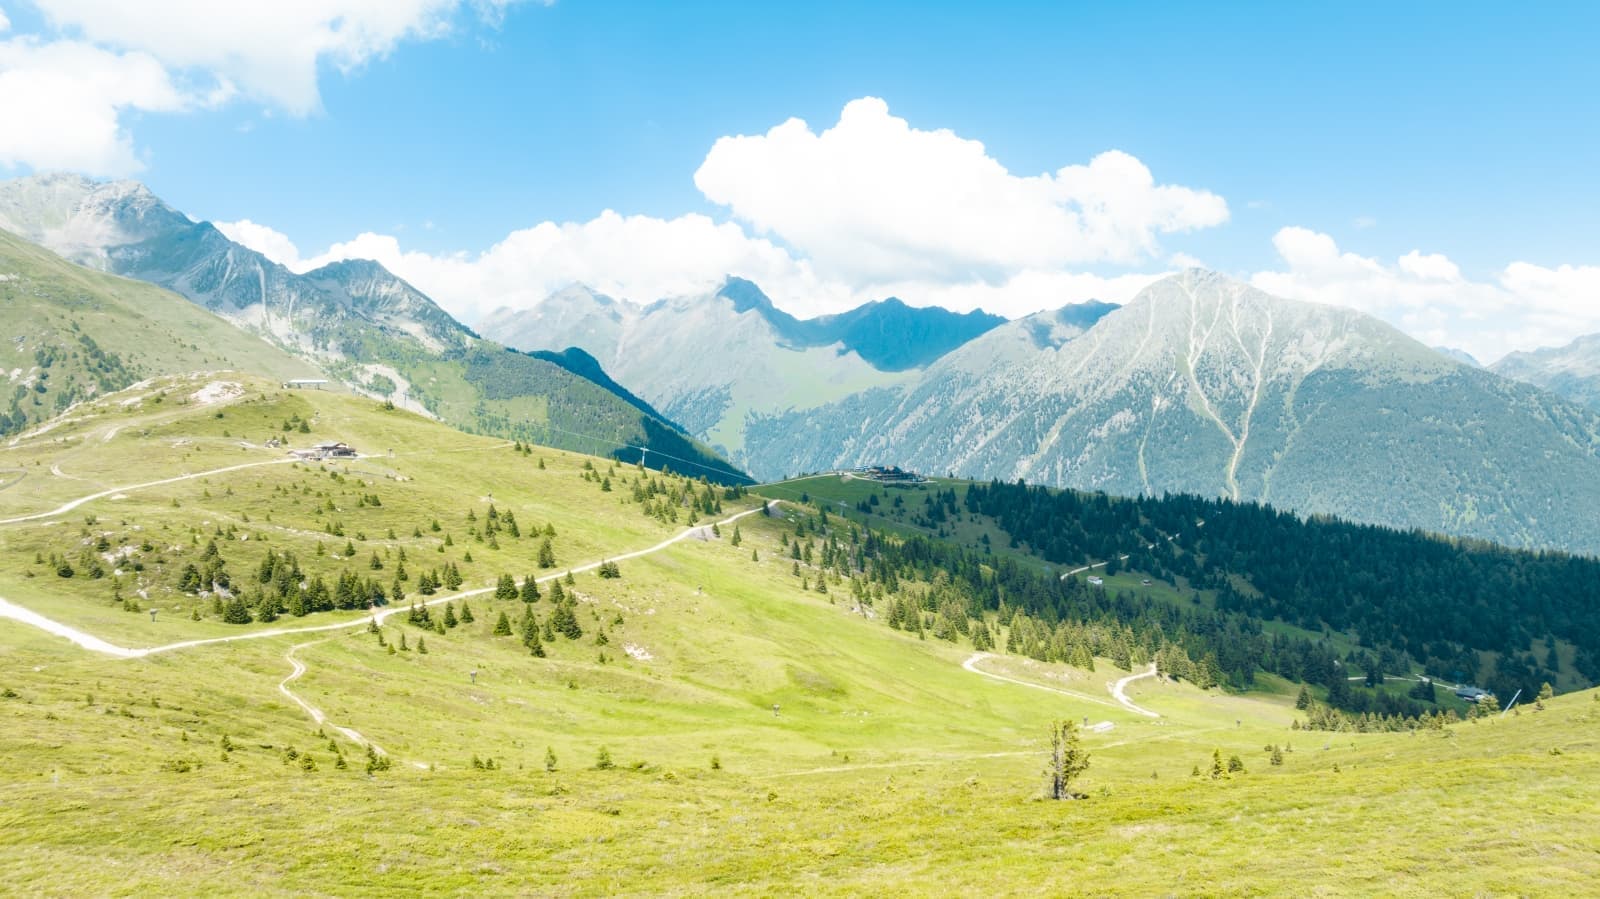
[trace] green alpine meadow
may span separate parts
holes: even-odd
[[[627,0],[236,1],[0,0],[0,896],[1565,897],[1595,895],[1600,865],[1600,262],[1595,253],[1600,11],[1582,6],[1035,4],[653,4]]]

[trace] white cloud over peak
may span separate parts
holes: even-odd
[[[910,278],[866,286],[819,277],[809,264],[767,240],[750,236],[736,223],[718,223],[698,214],[669,219],[622,215],[609,211],[581,224],[545,222],[515,232],[482,253],[433,254],[405,249],[397,236],[367,232],[306,257],[285,234],[248,220],[215,224],[226,236],[300,273],[343,259],[373,259],[427,293],[453,314],[472,324],[499,307],[531,308],[562,287],[577,281],[613,297],[640,303],[710,291],[728,275],[742,276],[758,284],[782,308],[803,318],[837,311],[893,295],[913,305],[937,305],[959,311],[979,308],[1013,317],[1086,299],[1125,302],[1161,274],[1100,275],[1028,269],[996,284],[980,281],[942,282]]]
[[[846,104],[836,125],[817,134],[803,120],[791,119],[760,135],[719,138],[696,173],[694,182],[706,196],[761,233],[775,235],[809,259],[822,274],[854,280],[887,281],[909,276],[947,282],[977,278],[998,284],[1023,271],[1099,262],[1138,263],[1158,254],[1157,235],[1215,226],[1229,219],[1224,199],[1201,189],[1158,184],[1145,164],[1122,151],[1106,151],[1088,162],[1033,176],[1016,176],[988,154],[983,144],[944,130],[924,131],[891,114],[885,101],[868,96]]]
[[[451,32],[466,8],[493,25],[513,0],[145,0],[33,0],[54,33],[16,37],[0,43],[0,166],[74,170],[96,175],[125,175],[142,168],[125,117],[134,112],[170,113],[215,106],[239,96],[300,116],[319,110],[318,67],[327,64],[347,73],[394,50],[403,41],[433,39]],[[10,24],[0,11],[0,33]]]
[[[1049,175],[1017,178],[986,154],[982,145],[945,131],[921,131],[890,115],[883,101],[867,98],[846,105],[838,126],[819,135],[793,119],[761,137],[726,137],[715,143],[695,177],[707,198],[730,207],[735,221],[720,222],[696,213],[669,219],[605,212],[587,222],[543,222],[514,232],[483,252],[436,255],[407,249],[396,236],[369,232],[305,258],[285,235],[249,220],[218,225],[229,236],[300,272],[346,257],[375,259],[471,323],[498,307],[530,308],[561,287],[577,281],[615,297],[640,302],[707,291],[731,274],[755,281],[782,309],[806,318],[894,295],[913,305],[939,305],[959,311],[980,308],[1013,317],[1088,299],[1126,301],[1158,274],[1086,274],[1069,268],[1077,263],[1118,261],[1157,265],[1157,236],[1222,223],[1228,215],[1224,200],[1208,192],[1157,184],[1148,169],[1130,155],[1114,151]]]
[[[64,168],[96,173],[125,174],[143,167],[120,117],[127,112],[177,112],[206,101],[177,85],[161,62],[142,52],[113,52],[79,41],[41,42],[29,36],[0,41],[0,166],[26,165],[37,168]]]
[[[1256,273],[1251,283],[1273,294],[1355,308],[1386,321],[1427,344],[1463,349],[1488,363],[1513,350],[1562,345],[1579,335],[1600,331],[1600,266],[1564,266],[1553,269],[1524,262],[1514,262],[1485,280],[1467,278],[1457,264],[1444,255],[1412,251],[1389,263],[1340,250],[1332,236],[1298,226],[1280,229],[1272,240],[1285,269]]]
[[[693,214],[671,219],[622,215],[609,210],[586,222],[545,222],[514,232],[484,252],[436,255],[403,248],[397,236],[367,232],[306,258],[285,234],[247,220],[216,225],[226,236],[302,273],[343,258],[373,259],[412,283],[469,323],[501,305],[527,309],[570,282],[580,282],[609,295],[638,302],[708,291],[730,274],[746,277],[803,308],[834,309],[848,307],[853,295],[841,285],[821,283],[807,265],[765,239],[749,237],[740,226]]]
[[[256,223],[247,218],[234,222],[212,222],[214,226],[231,240],[259,252],[270,260],[297,272],[310,270],[302,267],[298,249],[288,236],[270,227]]]

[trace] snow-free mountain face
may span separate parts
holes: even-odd
[[[1505,377],[1537,386],[1568,399],[1600,410],[1600,334],[1582,336],[1564,346],[1510,354],[1490,366],[1490,370]]]
[[[0,383],[7,388],[0,401],[0,439],[11,438],[74,406],[155,376],[227,369],[283,380],[326,377],[315,366],[247,333],[177,295],[153,285],[86,269],[0,228],[0,317],[6,339],[0,342]]]
[[[0,183],[0,226],[85,266],[160,284],[289,349],[338,368],[347,365],[359,377],[363,344],[378,334],[421,343],[434,352],[463,346],[470,334],[427,297],[373,261],[343,261],[300,275],[230,240],[208,222],[195,222],[160,200],[135,181],[99,182],[73,175],[48,174]]]
[[[1482,364],[1476,357],[1464,350],[1458,348],[1442,346],[1435,346],[1434,350],[1451,359],[1475,368],[1483,368]]]
[[[194,222],[134,182],[98,182],[72,175],[42,175],[0,183],[0,227],[83,265],[164,286],[257,336],[315,365],[357,389],[468,429],[636,461],[641,445],[679,470],[723,480],[741,480],[742,474],[606,377],[585,375],[583,360],[536,358],[479,338],[416,289],[375,262],[347,259],[299,275],[232,241],[207,222]]]
[[[748,415],[804,411],[860,391],[902,383],[915,376],[910,367],[931,361],[991,328],[1002,319],[982,313],[957,314],[941,309],[914,309],[896,300],[870,304],[837,316],[800,321],[777,309],[753,283],[734,277],[710,294],[669,299],[644,306],[621,302],[576,285],[558,292],[528,311],[499,310],[479,325],[486,336],[526,350],[579,346],[593,355],[620,381],[695,434],[725,449],[733,459],[753,461],[744,451],[744,428]]]
[[[747,447],[758,476],[878,463],[981,478],[1016,479],[1130,495],[1179,491],[1269,502],[1298,510],[1535,545],[1600,551],[1600,525],[1585,510],[1600,499],[1600,418],[1557,398],[1450,360],[1388,326],[1352,310],[1280,299],[1215,274],[1194,270],[1163,280],[1077,334],[1047,314],[1009,323],[948,354],[906,386],[870,391],[803,415],[771,416],[750,423]]]

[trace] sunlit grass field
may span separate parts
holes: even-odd
[[[194,556],[222,528],[236,532],[222,549],[235,581],[249,581],[265,547],[293,551],[308,571],[337,572],[347,539],[362,570],[388,583],[402,547],[412,576],[447,559],[462,568],[465,591],[491,585],[500,573],[548,575],[657,544],[690,526],[647,516],[630,492],[637,470],[534,447],[531,455],[347,396],[286,393],[241,377],[245,395],[218,404],[171,406],[216,378],[172,388],[160,406],[97,411],[3,452],[27,477],[0,493],[0,520],[35,513],[100,490],[282,456],[265,439],[346,440],[377,457],[334,466],[270,464],[100,499],[45,521],[0,526],[0,596],[123,647],[349,621],[349,627],[186,648],[128,660],[100,656],[15,621],[0,620],[0,882],[15,895],[184,894],[1028,894],[1033,895],[1586,894],[1600,869],[1600,705],[1589,692],[1559,697],[1545,709],[1413,734],[1332,734],[1293,730],[1295,686],[1268,678],[1243,696],[1141,679],[1128,690],[1157,720],[1115,706],[1106,685],[1127,674],[1100,658],[1092,672],[998,655],[976,667],[1053,691],[985,677],[962,668],[972,648],[896,631],[833,594],[802,590],[780,545],[793,527],[783,517],[747,516],[733,526],[619,564],[620,578],[574,575],[581,637],[545,640],[543,659],[493,628],[502,610],[515,626],[525,604],[484,594],[466,600],[474,620],[437,634],[392,615],[374,635],[359,612],[329,612],[241,626],[188,616],[205,601],[169,590],[150,563],[151,597],[134,613],[109,603],[111,578],[59,577],[34,556],[81,553],[83,539],[160,536],[169,560]],[[1075,802],[1043,800],[1047,726],[1058,717],[1102,726],[1081,735],[1092,759]],[[558,566],[536,569],[533,539],[498,536],[499,550],[471,537],[492,502],[526,529],[554,525]],[[393,767],[368,774],[365,747],[337,729],[350,728],[385,752]],[[279,688],[295,666],[307,669],[286,687],[328,716],[319,726]],[[1213,781],[1212,754],[1239,757],[1246,770]],[[721,520],[759,505],[760,499],[725,500]],[[552,612],[549,583],[532,609],[541,622]],[[310,435],[280,429],[295,414],[310,422]],[[585,462],[612,479],[609,492],[587,477]],[[1269,764],[1269,744],[1286,749],[1281,767]],[[331,515],[349,536],[325,533]]]

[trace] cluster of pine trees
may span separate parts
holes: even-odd
[[[1371,733],[1382,732],[1397,732],[1421,729],[1442,730],[1446,725],[1457,723],[1462,719],[1454,710],[1422,710],[1415,714],[1407,715],[1393,713],[1355,712],[1341,710],[1322,703],[1311,703],[1306,709],[1307,715],[1304,722],[1297,720],[1292,727],[1296,729],[1319,731]]]
[[[734,500],[745,496],[745,489],[741,486],[735,485],[718,488],[705,480],[693,480],[673,477],[669,474],[657,477],[642,469],[633,480],[631,495],[632,501],[639,505],[643,514],[664,523],[675,524],[686,515],[688,525],[694,525],[700,518],[722,514],[724,499]],[[593,477],[602,484],[602,490],[610,490],[610,477],[603,478],[596,472]]]
[[[293,553],[268,549],[262,558],[253,581],[237,585],[228,573],[226,562],[214,540],[209,542],[198,561],[187,563],[180,573],[177,586],[180,591],[193,595],[212,593],[212,612],[228,623],[270,622],[286,614],[301,617],[317,612],[340,610],[358,610],[386,604],[393,598],[404,598],[400,582],[404,579],[403,560],[393,586],[387,589],[378,581],[345,568],[331,584],[321,576],[306,576]]]

